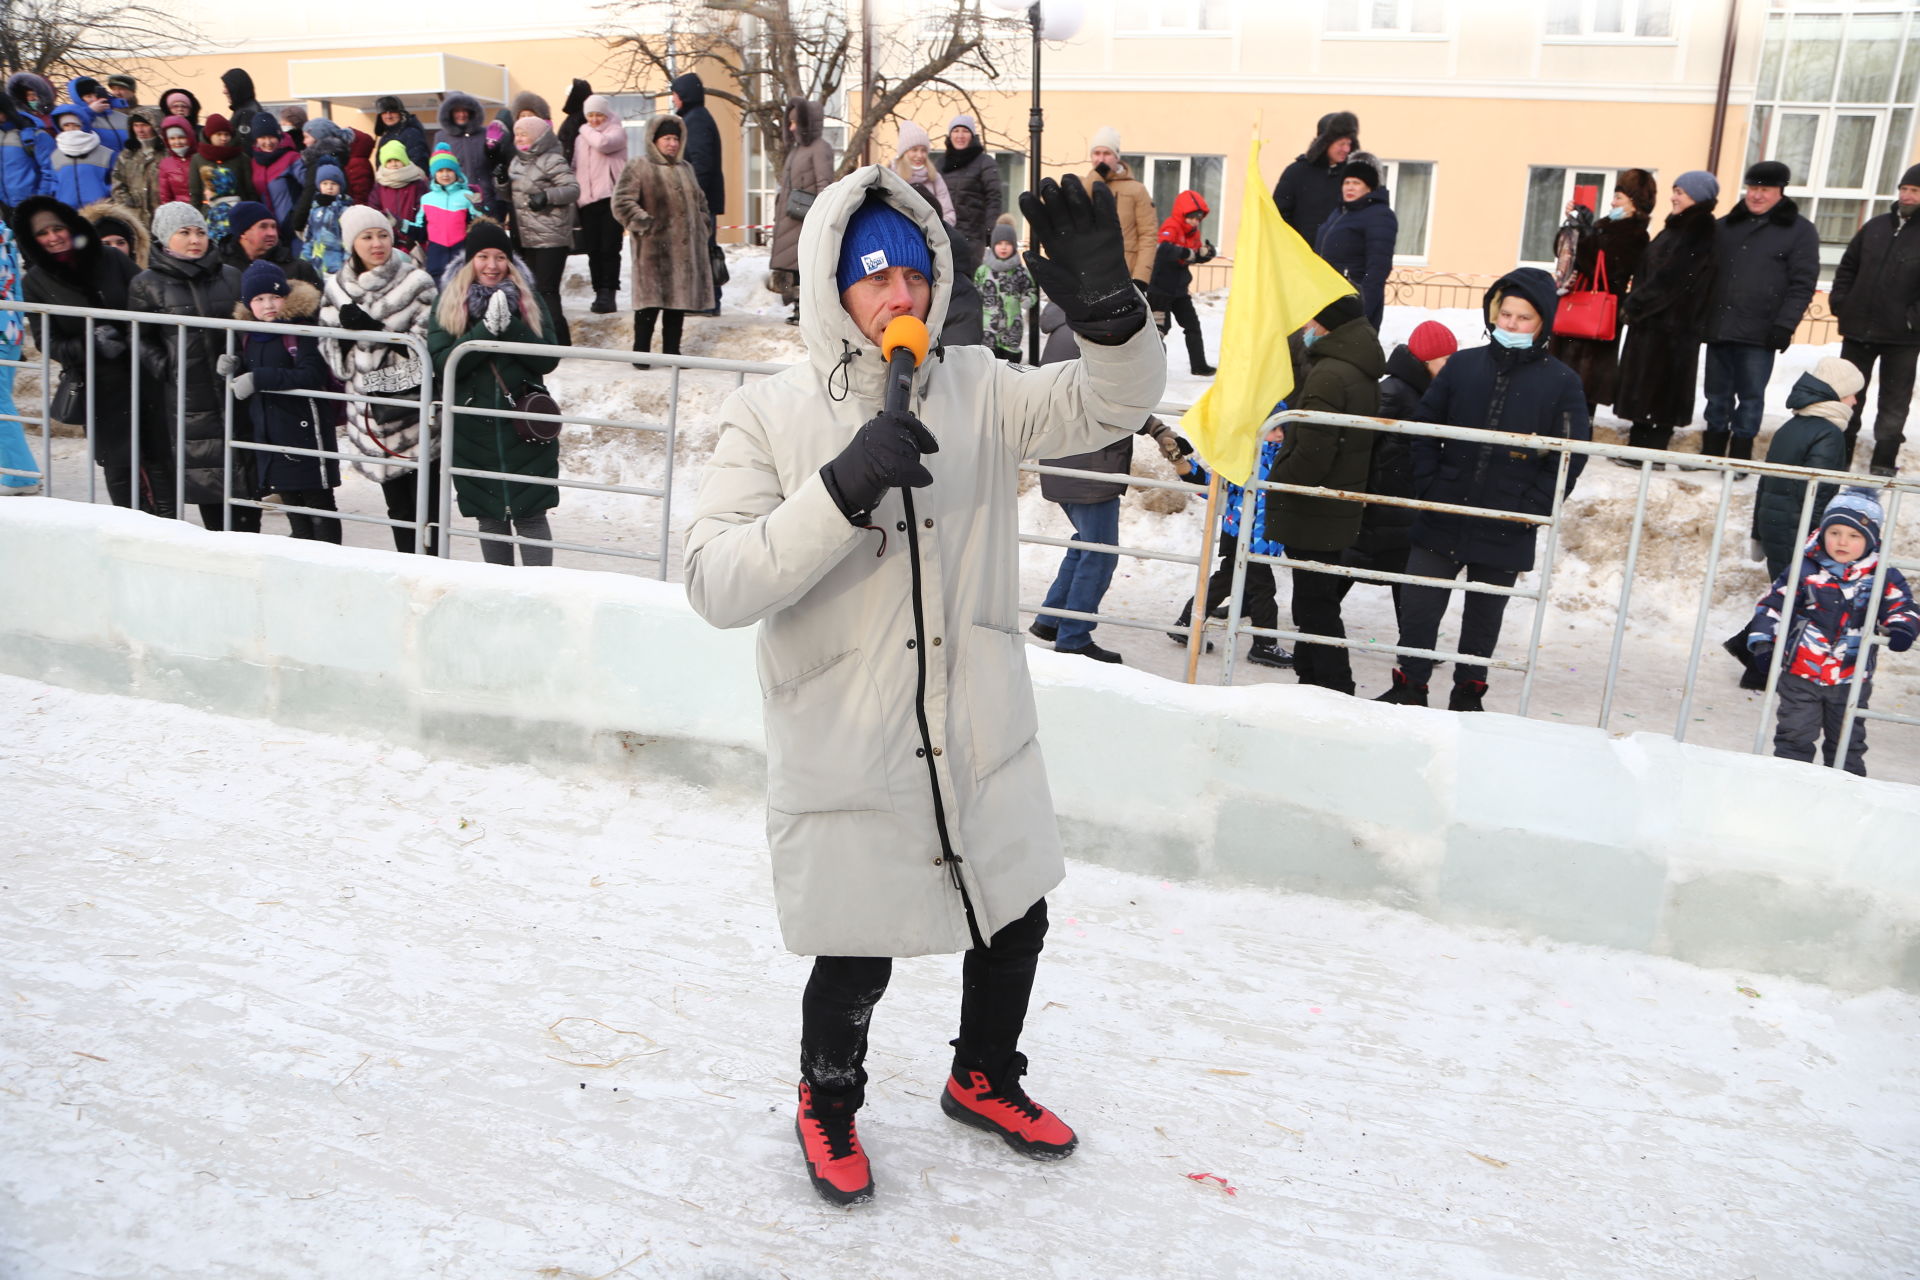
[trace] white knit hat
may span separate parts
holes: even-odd
[[[897,143],[897,150],[901,155],[916,146],[930,146],[930,137],[925,129],[912,121],[905,121],[900,125]]]
[[[368,205],[355,204],[342,213],[339,224],[341,240],[349,249],[360,234],[369,229],[391,230],[391,220],[387,214]]]
[[[1121,140],[1117,129],[1110,126],[1104,126],[1094,131],[1090,141],[1088,149],[1090,154],[1092,150],[1103,146],[1109,148],[1117,155],[1121,153]]]

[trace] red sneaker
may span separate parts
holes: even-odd
[[[1078,1143],[1075,1133],[1049,1110],[1030,1099],[1018,1083],[1028,1064],[1024,1055],[1015,1053],[997,1086],[983,1070],[955,1068],[940,1101],[946,1115],[964,1124],[998,1136],[1015,1150],[1037,1160],[1059,1160],[1071,1154]]]
[[[798,1111],[795,1128],[806,1162],[808,1175],[816,1191],[830,1203],[843,1206],[864,1203],[874,1198],[869,1162],[861,1148],[853,1120],[858,1104],[850,1106],[844,1102],[815,1104],[809,1086],[803,1081],[798,1087]]]

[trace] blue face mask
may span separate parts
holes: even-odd
[[[1493,338],[1499,345],[1511,349],[1523,349],[1534,346],[1536,334],[1514,332],[1495,327],[1492,331]]]
[[[1611,208],[1605,216],[1609,219],[1622,219],[1628,216],[1628,208],[1616,206]]]
[[[1302,330],[1302,340],[1304,346],[1310,347],[1323,335],[1320,331],[1311,328]]]

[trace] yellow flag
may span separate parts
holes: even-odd
[[[1280,216],[1259,169],[1260,140],[1251,143],[1234,265],[1215,380],[1198,402],[1182,416],[1182,428],[1197,450],[1223,478],[1242,485],[1252,476],[1259,449],[1258,429],[1277,403],[1294,390],[1287,338],[1335,299],[1356,292],[1355,287],[1318,256]]]

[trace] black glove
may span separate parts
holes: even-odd
[[[1905,652],[1913,646],[1916,636],[1914,630],[1900,626],[1888,627],[1886,644],[1889,649],[1897,653]]]
[[[1749,649],[1750,661],[1753,669],[1757,672],[1765,672],[1771,660],[1774,648],[1773,643],[1763,643]]]
[[[1068,175],[1061,181],[1043,180],[1039,193],[1023,192],[1019,201],[1037,249],[1028,251],[1024,258],[1037,284],[1063,312],[1070,328],[1079,336],[1104,345],[1116,345],[1130,338],[1147,323],[1148,312],[1139,288],[1130,277],[1113,195],[1103,182],[1096,184],[1090,196],[1076,175]]]
[[[338,309],[339,326],[356,331],[378,331],[382,329],[381,323],[373,318],[358,304],[349,302]]]
[[[94,331],[94,347],[100,357],[109,361],[116,361],[127,355],[128,343],[117,326],[110,324],[96,324]]]
[[[896,487],[924,487],[932,483],[932,476],[920,462],[921,454],[938,452],[938,442],[917,418],[905,412],[883,411],[865,423],[845,449],[821,469],[821,475],[837,505],[850,522],[864,525],[887,490]]]
[[[1769,334],[1770,344],[1776,352],[1785,352],[1791,344],[1794,331],[1792,326],[1776,325],[1771,328]]]
[[[535,190],[528,193],[526,197],[527,208],[531,211],[545,211],[549,206],[549,199],[545,192],[540,190]]]

